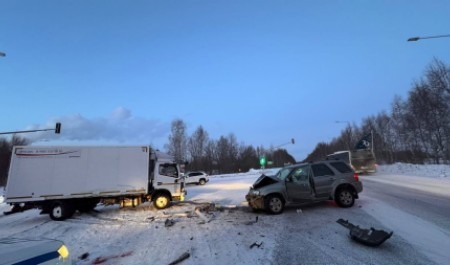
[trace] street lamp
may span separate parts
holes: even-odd
[[[274,148],[275,150],[283,146],[290,144],[295,144],[295,140],[293,137],[289,142],[285,143],[282,144]]]
[[[426,39],[439,38],[450,37],[450,34],[446,34],[448,35],[438,35],[434,36],[418,37],[414,37],[408,38],[407,42],[417,41],[422,39]]]

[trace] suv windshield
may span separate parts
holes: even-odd
[[[284,168],[279,171],[278,172],[275,176],[277,178],[281,180],[285,180],[286,178],[290,173],[292,169],[293,168]]]

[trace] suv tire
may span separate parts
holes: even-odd
[[[204,179],[200,179],[199,184],[201,185],[205,185],[206,181]]]
[[[284,203],[282,199],[279,195],[270,195],[266,197],[265,196],[264,202],[265,210],[271,214],[280,214],[283,212],[284,208]]]
[[[342,188],[337,191],[335,198],[336,203],[341,207],[346,208],[352,207],[353,206],[355,201],[355,197],[353,193],[350,189],[346,188]]]

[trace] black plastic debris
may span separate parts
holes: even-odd
[[[260,242],[254,242],[251,246],[250,244],[250,249],[251,249],[256,246],[256,247],[260,248],[263,243],[262,241]]]
[[[181,262],[190,257],[190,253],[188,252],[184,252],[186,253],[183,253],[180,257],[173,261],[174,262],[169,263],[169,265],[175,265]]]
[[[88,258],[89,257],[89,253],[87,252],[85,253],[84,253],[80,256],[79,257],[80,260],[84,260]]]
[[[244,224],[248,225],[252,225],[258,222],[258,218],[259,219],[257,215],[255,221],[250,221]]]
[[[350,237],[354,240],[365,245],[372,246],[379,246],[393,235],[393,231],[389,233],[383,230],[378,230],[371,227],[370,229],[363,229],[349,222],[348,220],[338,219],[336,222],[350,230]]]
[[[170,227],[174,225],[175,224],[174,220],[170,219],[166,219],[165,223],[165,227]]]

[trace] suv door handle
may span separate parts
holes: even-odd
[[[328,180],[334,181],[335,179],[336,178],[332,177]]]

